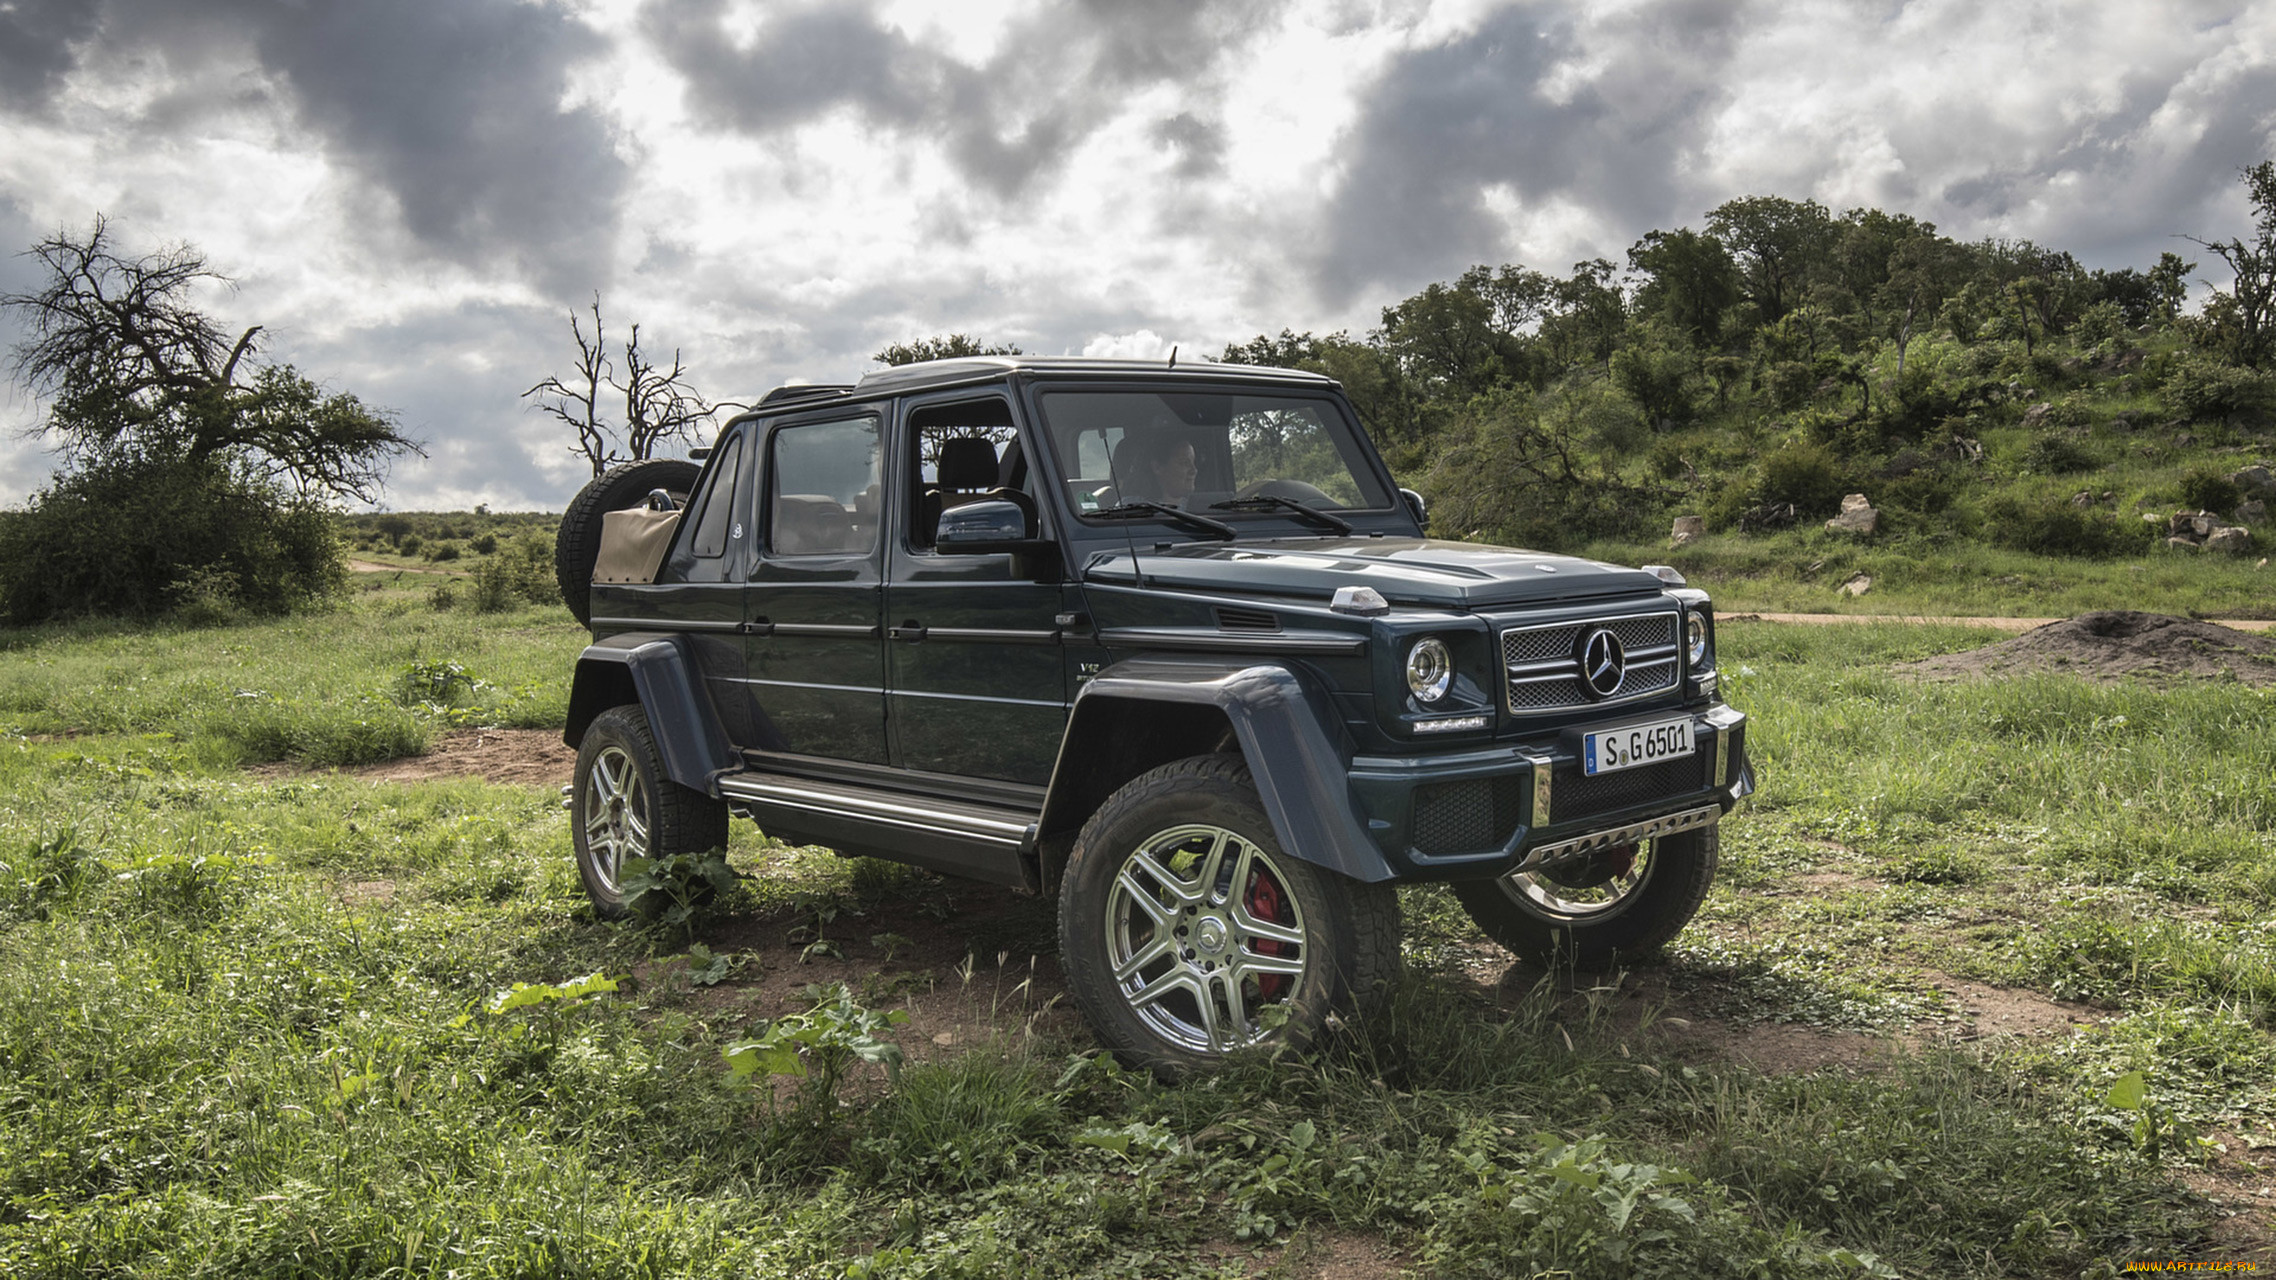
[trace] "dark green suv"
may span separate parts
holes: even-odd
[[[1124,1059],[1173,1073],[1264,1042],[1303,1044],[1383,990],[1399,965],[1398,883],[1446,880],[1487,935],[1528,959],[1602,966],[1666,942],[1693,916],[1713,877],[1718,819],[1752,789],[1741,715],[1719,701],[1711,607],[1675,573],[1425,537],[1422,500],[1397,488],[1336,383],[1308,373],[1236,366],[987,357],[901,367],[843,386],[785,386],[727,425],[702,461],[637,463],[597,480],[569,511],[559,550],[564,593],[595,635],[578,662],[565,737],[580,752],[571,801],[577,858],[597,910],[620,915],[625,861],[716,847],[735,813],[773,836],[1057,896],[1064,971],[1090,1026]]]

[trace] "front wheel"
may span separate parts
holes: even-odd
[[[1397,894],[1389,884],[1364,884],[1297,860],[1280,848],[1244,762],[1234,755],[1196,757],[1159,768],[1125,785],[1086,823],[1066,866],[1060,897],[1061,952],[1074,998],[1101,1041],[1125,1061],[1169,1078],[1216,1065],[1236,1051],[1264,1045],[1308,1046],[1339,1016],[1352,1017],[1387,992],[1400,964]]]
[[[1711,827],[1603,850],[1575,862],[1493,880],[1455,884],[1454,889],[1470,917],[1492,939],[1525,960],[1546,967],[1565,963],[1583,971],[1601,971],[1652,951],[1673,938],[1688,923],[1705,898],[1717,865],[1718,831]]]
[[[630,911],[623,884],[626,861],[703,852],[726,844],[729,817],[723,803],[669,780],[645,713],[636,705],[619,705],[596,716],[582,737],[573,781],[571,815],[574,844],[580,875],[597,914],[605,919],[621,919]]]

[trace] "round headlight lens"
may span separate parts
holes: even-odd
[[[1688,614],[1687,619],[1687,645],[1689,666],[1695,670],[1702,669],[1707,665],[1710,653],[1709,636],[1704,618],[1698,614]]]
[[[1410,648],[1406,663],[1406,679],[1411,692],[1420,701],[1427,704],[1439,702],[1449,690],[1452,676],[1452,665],[1447,646],[1438,638],[1425,638]]]

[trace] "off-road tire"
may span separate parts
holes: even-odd
[[[623,919],[631,910],[621,883],[623,859],[636,856],[652,859],[686,853],[701,853],[726,844],[730,816],[724,803],[669,780],[652,731],[641,706],[627,704],[608,709],[591,721],[581,742],[571,792],[571,827],[580,876],[597,915],[604,919]],[[604,794],[613,790],[624,800],[623,808],[612,811]],[[632,813],[643,835],[633,836],[631,825],[619,820],[626,811]]]
[[[1581,971],[1600,972],[1648,955],[1676,936],[1690,921],[1711,887],[1718,860],[1718,828],[1709,827],[1648,841],[1646,866],[1638,882],[1607,909],[1591,914],[1561,913],[1529,897],[1508,878],[1458,883],[1452,887],[1473,921],[1493,940],[1526,961],[1545,968],[1567,966]]]
[[[582,625],[590,622],[590,587],[601,544],[604,514],[640,506],[654,489],[664,489],[683,507],[702,469],[694,462],[672,459],[654,459],[618,464],[586,485],[569,505],[559,525],[556,543],[556,578],[564,603]]]
[[[1252,1049],[1306,1049],[1337,1022],[1375,1013],[1396,982],[1400,966],[1400,916],[1394,886],[1362,883],[1300,860],[1280,848],[1244,760],[1234,753],[1187,758],[1143,774],[1115,792],[1082,828],[1062,876],[1059,911],[1061,957],[1073,997],[1100,1041],[1125,1063],[1171,1079],[1220,1066],[1231,1053]],[[1157,1024],[1178,1022],[1166,1007],[1180,998],[1194,1011],[1194,1026],[1213,1022],[1190,991],[1149,1002],[1144,1014],[1115,974],[1116,931],[1127,928],[1112,915],[1132,892],[1116,887],[1141,851],[1172,832],[1213,830],[1228,833],[1218,844],[1235,863],[1225,871],[1228,898],[1243,903],[1244,913],[1234,913],[1231,903],[1195,905],[1203,921],[1213,912],[1255,928],[1255,897],[1267,874],[1287,900],[1282,928],[1300,930],[1301,975],[1278,976],[1275,991],[1257,1006],[1285,1008],[1286,1022],[1271,1028],[1260,1018],[1246,1018],[1219,1047],[1179,1042]],[[1247,938],[1247,946],[1276,952],[1264,957],[1243,949],[1242,924],[1226,924],[1234,936],[1217,935],[1223,972],[1237,990],[1266,979],[1239,976],[1249,963],[1287,959],[1287,942]],[[1160,962],[1190,973],[1199,961],[1167,956]],[[1167,940],[1163,924],[1151,923],[1148,943]],[[1174,904],[1169,908],[1172,925],[1182,921]],[[1131,981],[1149,984],[1138,969]]]

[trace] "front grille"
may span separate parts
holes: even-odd
[[[1544,713],[1626,701],[1673,688],[1677,682],[1679,615],[1671,612],[1586,620],[1509,629],[1501,633],[1508,710],[1515,715]],[[1582,638],[1601,628],[1610,630],[1626,652],[1627,662],[1621,683],[1610,693],[1599,698],[1585,686],[1575,652]]]
[[[1521,819],[1524,790],[1520,775],[1512,774],[1423,785],[1415,789],[1413,797],[1412,847],[1425,855],[1442,855],[1492,850],[1506,844]]]
[[[1558,824],[1595,817],[1610,812],[1674,796],[1692,793],[1711,785],[1712,751],[1664,760],[1654,764],[1590,777],[1576,764],[1555,770],[1551,815]]]

